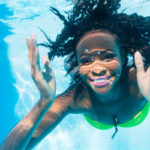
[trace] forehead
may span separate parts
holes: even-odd
[[[108,33],[102,32],[97,32],[95,33],[87,34],[81,38],[77,45],[76,50],[77,50],[77,54],[81,55],[82,54],[88,51],[90,51],[94,49],[100,49],[107,50],[116,51],[119,47],[116,41],[116,37]]]

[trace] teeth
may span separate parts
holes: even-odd
[[[101,80],[96,80],[93,82],[97,83],[101,83],[106,81],[108,79],[99,79]]]

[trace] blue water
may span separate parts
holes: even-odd
[[[69,10],[72,6],[62,0],[57,1],[51,0],[42,1],[42,0],[31,1],[21,0],[12,0],[10,1],[4,0],[0,2],[0,70],[0,120],[0,144],[4,139],[5,137],[12,128],[32,107],[37,101],[39,97],[39,94],[30,76],[30,69],[26,44],[25,40],[27,36],[29,37],[31,33],[35,33],[38,42],[44,41],[44,37],[37,27],[41,27],[50,35],[52,39],[55,39],[56,35],[60,32],[63,26],[59,19],[48,11],[50,5],[54,6],[63,12],[63,10]],[[61,150],[78,150],[76,149],[85,150],[149,150],[150,146],[150,115],[141,125],[134,128],[126,129],[119,128],[119,131],[114,140],[111,139],[114,129],[106,131],[102,131],[95,129],[88,124],[81,115],[68,115],[57,127],[54,131],[41,142],[41,144],[36,147],[35,150]],[[148,0],[122,0],[122,7],[120,11],[125,9],[125,12],[129,14],[136,12],[145,16],[149,15],[150,1]],[[65,78],[65,72],[63,66],[63,58],[56,58],[51,64],[54,69],[57,83],[57,93],[61,93],[68,85],[69,77]],[[40,55],[47,55],[47,50],[43,48],[40,48]]]
[[[17,119],[14,112],[15,104],[16,106],[18,96],[17,91],[13,86],[14,82],[15,84],[15,79],[13,76],[10,65],[10,62],[8,58],[8,44],[4,41],[5,37],[13,34],[11,31],[12,28],[6,24],[1,21],[0,22],[0,57],[1,55],[0,62],[0,66],[1,70],[0,77],[0,97],[1,95],[0,102],[0,116],[1,120],[0,127],[0,143],[1,143],[3,139],[11,128],[16,124]],[[8,7],[5,4],[1,4],[0,7],[1,12],[3,12],[4,13],[0,13],[0,19],[2,19],[7,20],[9,16],[11,16],[13,15],[13,11],[10,11]]]

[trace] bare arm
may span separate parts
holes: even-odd
[[[71,88],[67,90],[62,94],[56,97],[56,98],[53,104],[46,114],[45,115],[42,120],[40,124],[33,134],[31,139],[27,147],[28,150],[36,145],[46,136],[56,127],[65,116],[71,112],[71,106],[73,102],[73,91],[74,87],[71,87]]]
[[[71,112],[74,105],[74,97],[76,90],[76,85],[73,86],[69,88],[63,93],[55,98],[55,81],[54,83],[55,78],[50,67],[47,65],[49,65],[47,61],[46,60],[44,64],[45,64],[46,71],[43,76],[40,70],[38,58],[38,54],[34,39],[32,36],[31,40],[27,41],[28,45],[29,53],[29,57],[31,65],[31,73],[37,87],[40,93],[40,99],[38,102],[32,109],[16,126],[9,134],[4,141],[1,147],[0,146],[0,150],[22,150],[26,149],[27,150],[31,149],[41,141],[47,134],[53,130],[56,126],[67,114]]]
[[[37,103],[34,108],[30,111],[24,119],[20,121],[16,127],[12,130],[5,140],[0,150],[21,150],[25,149],[27,150],[31,149],[36,145],[49,133],[54,129],[57,125],[70,111],[69,109],[72,102],[72,95],[69,89],[66,92],[61,95],[57,96],[54,102],[50,108],[44,116],[40,113],[46,111],[44,107],[39,107]],[[36,123],[37,120],[39,120],[40,121]]]
[[[0,149],[1,150],[24,150],[25,148],[28,144],[35,130],[39,124],[43,116],[47,110],[48,107],[42,106],[38,106],[41,104],[39,104],[40,102],[34,106],[34,107],[18,124],[9,134],[3,143]]]
[[[44,63],[46,70],[43,74],[43,72],[41,72],[39,62],[39,55],[38,50],[36,46],[35,38],[32,34],[31,39],[32,40],[27,39],[27,43],[29,52],[29,58],[31,66],[31,74],[34,81],[40,93],[40,99],[36,105],[34,107],[23,119],[10,133],[5,140],[0,149],[1,150],[16,150],[25,149],[33,134],[37,127],[40,123],[43,117],[49,109],[52,104],[55,97],[55,78],[52,70],[49,65],[49,62],[46,60]]]

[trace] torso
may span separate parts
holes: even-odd
[[[92,95],[88,92],[88,88],[82,83],[81,83],[83,87],[76,99],[75,101],[74,99],[74,104],[72,107],[73,114],[74,113],[84,113],[93,119],[102,123],[109,124],[113,124],[114,122],[113,117],[114,113],[117,117],[118,121],[118,123],[123,123],[128,121],[132,119],[135,115],[139,113],[145,105],[146,103],[146,101],[141,94],[138,88],[137,82],[136,79],[136,70],[133,68],[131,68],[129,72],[129,84],[128,89],[120,91],[119,92],[118,94],[121,93],[120,98],[117,99],[114,103],[104,104],[96,100],[96,97]],[[124,89],[123,84],[124,83],[120,83],[120,86],[116,87],[119,89]],[[81,87],[80,86],[79,84],[77,88]]]

